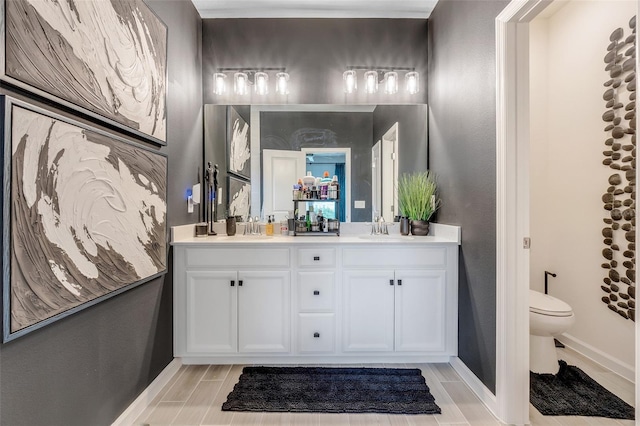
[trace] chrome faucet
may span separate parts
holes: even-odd
[[[387,225],[382,216],[378,217],[377,216],[372,224],[371,235],[388,235],[388,230]]]

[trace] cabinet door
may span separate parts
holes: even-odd
[[[233,271],[191,271],[186,274],[187,278],[186,287],[187,314],[186,329],[187,334],[186,343],[186,350],[190,353],[203,353],[236,352],[237,348],[237,273]]]
[[[256,272],[241,271],[238,275],[239,281],[242,285],[238,288],[239,330],[238,335],[240,352],[290,352],[290,271]]]
[[[343,322],[343,351],[393,351],[394,337],[394,271],[358,271],[354,270],[343,272],[344,309]]]
[[[445,283],[445,271],[440,270],[420,271],[401,270],[396,272],[395,317],[395,351],[445,351]]]

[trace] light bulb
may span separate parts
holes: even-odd
[[[396,72],[391,71],[386,73],[384,78],[385,82],[385,93],[389,94],[393,94],[397,93],[398,89],[398,77]]]
[[[419,76],[418,72],[412,71],[414,72],[408,72],[406,75],[406,85],[408,93],[412,95],[418,93],[419,91]]]
[[[261,95],[268,95],[268,80],[269,78],[267,73],[263,72],[255,72],[255,90],[256,94]]]
[[[378,75],[377,71],[368,71],[364,73],[365,79],[365,92],[371,94],[376,93],[378,89]]]
[[[221,95],[225,93],[226,89],[226,75],[223,73],[214,73],[213,78],[213,83],[214,87],[213,90],[214,94],[219,95]]]
[[[344,87],[345,93],[354,93],[357,88],[357,78],[356,71],[354,70],[348,70],[343,73]]]
[[[238,72],[234,74],[234,90],[237,95],[246,95],[248,92],[248,77],[246,73],[242,72]]]
[[[285,95],[289,94],[288,84],[289,78],[289,74],[285,72],[281,72],[276,74],[276,93],[283,95]]]

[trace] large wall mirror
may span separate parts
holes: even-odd
[[[293,186],[308,170],[315,176],[322,176],[325,172],[340,179],[341,189],[340,220],[347,222],[365,222],[382,215],[388,221],[398,214],[395,193],[398,177],[404,173],[427,170],[428,164],[427,107],[423,104],[410,105],[204,105],[204,154],[203,169],[210,162],[218,165],[219,174],[218,179],[217,219],[223,219],[229,214],[246,217],[245,203],[250,198],[250,216],[275,215],[275,220],[283,220],[293,210],[292,193]]]

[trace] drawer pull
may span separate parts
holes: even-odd
[[[320,337],[320,333],[318,332],[314,332],[313,338],[314,336],[314,338],[318,338]]]
[[[315,261],[320,261],[320,256],[314,256],[313,259]]]
[[[236,286],[235,285],[235,281],[233,280],[231,280],[230,285],[232,287]]]
[[[239,280],[238,282],[238,286],[243,286],[243,280]]]
[[[313,294],[317,296],[318,295],[320,295],[320,291],[319,290],[315,290],[314,289]]]
[[[398,286],[401,286],[402,285],[402,281],[400,278],[398,281]]]
[[[394,281],[392,278],[390,281],[389,279],[389,283],[392,287],[394,285]]]

